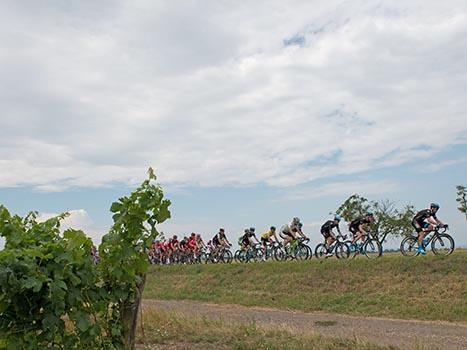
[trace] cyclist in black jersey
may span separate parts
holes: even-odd
[[[414,217],[412,221],[412,226],[415,228],[418,235],[418,242],[419,246],[418,248],[418,252],[425,256],[426,252],[424,246],[424,239],[427,234],[433,230],[434,230],[437,225],[443,225],[446,227],[436,216],[436,214],[439,209],[439,205],[436,203],[431,203],[429,209],[425,209],[418,212]]]
[[[212,243],[214,247],[214,254],[218,254],[217,253],[222,247],[226,247],[231,245],[227,238],[225,234],[225,230],[222,228],[220,228],[219,232],[213,237],[212,242]]]
[[[252,245],[253,241],[253,239],[256,240],[256,243],[260,243],[259,242],[255,234],[255,229],[256,228],[252,227],[249,229],[245,229],[243,236],[241,237],[239,241],[241,248],[241,249],[246,250]]]
[[[326,221],[321,227],[321,233],[324,237],[326,242],[326,248],[329,248],[336,239],[336,237],[334,233],[333,234],[333,229],[336,228],[339,235],[341,235],[341,232],[339,227],[339,223],[341,219],[341,215],[335,215],[334,219]]]
[[[354,220],[350,222],[349,227],[349,231],[352,232],[353,236],[352,244],[354,245],[360,240],[364,240],[364,239],[367,234],[367,233],[364,228],[367,224],[369,224],[374,221],[374,217],[373,213],[369,212],[363,217],[361,217]]]

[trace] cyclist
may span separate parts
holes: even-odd
[[[231,245],[227,238],[225,234],[225,230],[221,227],[219,231],[214,237],[213,236],[212,243],[214,247],[214,255],[215,255],[223,248],[225,248]]]
[[[242,250],[248,250],[254,242],[253,243],[253,239],[257,242],[255,243],[259,243],[259,242],[255,234],[255,229],[256,228],[252,227],[249,229],[245,229],[244,232],[243,236],[240,239],[240,246]]]
[[[301,227],[303,226],[298,217],[294,217],[290,225],[286,224],[281,227],[279,235],[284,241],[284,246],[288,245],[293,240],[297,238],[297,234],[304,238],[308,238],[303,234]]]
[[[188,240],[187,245],[188,248],[191,252],[194,257],[196,257],[198,253],[198,249],[196,235],[195,233],[191,233],[191,234]]]
[[[202,239],[200,234],[197,234],[196,237],[196,239],[198,250],[206,249],[207,247],[203,240],[204,239]]]
[[[179,250],[181,255],[185,255],[188,250],[188,239],[185,235],[184,237],[179,243]]]
[[[369,212],[364,216],[356,219],[350,222],[349,227],[349,231],[353,234],[352,247],[356,247],[356,245],[359,240],[364,241],[365,237],[366,237],[367,233],[364,228],[367,224],[369,224],[374,221],[374,214],[370,212]]]
[[[429,209],[425,209],[418,212],[413,219],[412,222],[413,227],[415,228],[418,235],[418,242],[419,246],[417,251],[423,255],[427,254],[424,247],[426,243],[424,239],[427,234],[435,229],[437,225],[447,227],[447,225],[444,225],[436,216],[436,214],[439,209],[439,205],[436,203],[431,203]]]
[[[276,228],[275,226],[271,226],[269,230],[261,235],[261,242],[263,245],[263,258],[264,260],[266,256],[267,244],[272,244],[274,243],[272,237],[274,237],[274,239],[278,244],[279,242],[279,241],[276,235]]]
[[[173,258],[176,254],[174,254],[178,251],[179,247],[179,244],[177,235],[174,235],[168,242],[168,258],[170,262],[171,262]]]
[[[329,249],[329,247],[333,244],[336,239],[336,237],[334,233],[333,234],[333,229],[336,228],[339,235],[341,235],[341,232],[339,227],[339,223],[341,219],[341,216],[336,214],[333,220],[329,220],[324,223],[321,227],[321,234],[324,236],[326,244],[326,248]],[[333,256],[331,255],[333,254],[328,252],[328,255]]]

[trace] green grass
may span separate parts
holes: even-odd
[[[412,319],[441,320],[467,322],[467,251],[459,250],[447,257],[438,257],[432,256],[409,258],[396,255],[389,255],[377,260],[368,260],[364,258],[342,261],[331,259],[320,261],[315,258],[304,262],[278,262],[220,265],[168,266],[152,267],[149,272],[144,297],[158,299],[185,299],[205,301],[308,311],[322,311],[347,314]]]
[[[158,311],[153,309],[148,309],[143,312],[145,334],[142,338],[141,330],[138,337],[139,349],[198,349],[203,350],[216,349],[248,349],[263,350],[286,349],[345,350],[393,350],[397,348],[386,346],[376,346],[360,339],[331,338],[323,337],[311,331],[300,332],[292,328],[273,326],[260,326],[255,323],[243,323],[214,320],[192,316],[188,317],[171,312]]]

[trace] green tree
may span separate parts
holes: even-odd
[[[465,186],[461,185],[460,185],[456,187],[457,191],[457,197],[456,201],[459,203],[458,210],[465,215],[467,221],[467,198],[466,200],[467,194],[467,190]]]
[[[369,212],[373,213],[375,219],[371,226],[372,231],[379,236],[386,235],[401,236],[409,234],[414,230],[410,222],[415,214],[414,207],[407,205],[400,209],[396,207],[395,203],[389,200],[371,201],[357,194],[354,194],[344,201],[344,203],[337,209],[336,213],[340,215],[348,222],[364,215]]]

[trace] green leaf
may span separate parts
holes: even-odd
[[[44,318],[42,322],[44,331],[45,330],[52,330],[56,328],[60,325],[60,319],[56,316],[53,314],[47,314]]]
[[[120,211],[121,211],[121,210],[123,206],[120,202],[113,202],[111,206],[110,210],[112,213],[116,213]]]
[[[88,315],[83,312],[79,312],[75,317],[75,323],[77,328],[82,332],[84,332],[89,329],[92,325],[92,324]]]

